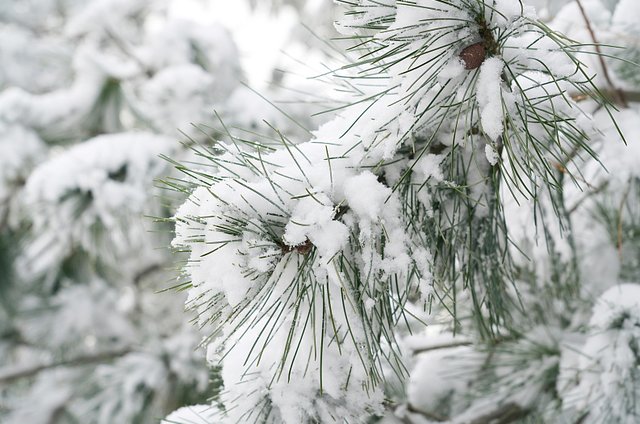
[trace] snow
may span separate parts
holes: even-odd
[[[310,235],[310,240],[317,249],[320,257],[329,259],[347,246],[349,235],[349,230],[347,226],[340,222],[336,221],[330,221],[323,226],[320,230]]]
[[[62,347],[72,341],[79,344],[85,343],[85,338],[89,335],[98,334],[110,338],[120,344],[135,342],[136,337],[131,328],[124,312],[118,310],[119,293],[109,288],[104,282],[97,280],[84,285],[72,286],[53,297],[52,305],[56,310],[52,317],[58,324],[45,334],[37,334],[38,337],[47,338],[55,346]],[[38,331],[37,327],[30,331]]]
[[[473,19],[467,12],[428,7],[431,2],[374,5],[364,0],[355,7],[362,12],[337,25],[348,33],[368,31],[360,27],[389,15],[397,19],[375,35],[375,41],[389,50],[402,47],[404,54],[416,54],[415,62],[390,65],[379,85],[359,86],[354,92],[354,105],[314,131],[311,140],[268,145],[276,150],[231,150],[218,158],[214,184],[200,186],[177,213],[175,246],[191,249],[186,271],[193,282],[187,306],[198,310],[200,325],[216,330],[217,337],[209,343],[210,360],[223,356],[224,402],[243,397],[246,403],[227,413],[231,422],[253,411],[264,402],[272,402],[274,419],[290,424],[317,418],[330,411],[345,411],[341,416],[357,416],[354,411],[380,411],[382,390],[368,380],[367,373],[378,366],[360,358],[363,351],[373,357],[394,349],[394,341],[381,336],[381,347],[368,345],[366,335],[390,325],[380,315],[388,295],[393,297],[392,315],[426,308],[428,297],[441,295],[433,270],[436,260],[418,222],[433,218],[450,221],[439,224],[447,231],[460,223],[454,219],[458,205],[448,195],[448,190],[462,193],[480,204],[491,198],[490,167],[527,159],[525,142],[520,144],[525,129],[542,141],[547,131],[516,112],[530,108],[529,98],[545,98],[543,93],[558,93],[541,107],[556,108],[571,119],[582,114],[565,96],[564,85],[551,83],[569,73],[565,55],[542,38],[535,54],[522,47],[532,41],[527,19],[534,19],[531,11],[502,1],[506,19],[497,23],[516,38],[507,57],[488,57],[478,71],[465,71],[457,57],[462,47],[477,41],[477,33],[468,27],[455,34],[437,32],[445,20]],[[419,404],[421,393],[434,393],[421,407],[430,408],[456,391],[465,392],[464,383],[439,372],[449,365],[444,351],[419,358],[409,396]],[[535,365],[510,378],[508,365],[499,369],[501,377],[516,385],[532,379],[540,369],[554,369],[558,357],[541,357]],[[500,392],[497,396],[530,407],[544,384],[536,380],[533,385],[513,393]],[[521,211],[511,224],[524,226],[517,240],[537,240],[531,217]],[[464,125],[481,126],[482,133],[460,134],[456,117],[474,120]],[[424,52],[424,32],[427,28],[440,35],[432,51]],[[368,387],[369,393],[343,388],[346,367],[357,387]],[[465,176],[457,175],[449,154],[455,147]],[[558,260],[566,260],[572,253],[566,243],[557,243]],[[474,219],[490,219],[488,207],[478,206],[472,213]],[[327,321],[325,314],[329,303],[345,306]],[[502,136],[512,136],[510,148],[499,157]],[[403,209],[403,201],[415,200],[416,218]],[[431,142],[443,151],[435,155],[419,149]],[[488,400],[469,411],[486,413],[491,406]],[[545,245],[532,247],[537,259],[545,257]],[[541,279],[553,274],[551,268],[540,264]],[[505,135],[505,113],[516,119]],[[410,178],[410,193],[402,193],[403,178]],[[538,168],[531,170],[531,185],[538,181]],[[544,56],[551,58],[548,69],[538,62]],[[510,85],[502,78],[508,62]],[[517,205],[519,200],[505,190],[504,195]],[[474,160],[481,148],[487,161]],[[460,114],[442,112],[460,106]],[[325,393],[319,393],[320,375]],[[522,202],[528,211],[533,211],[529,203]],[[403,303],[410,292],[413,301]]]
[[[283,50],[289,51],[290,35],[298,23],[298,16],[289,5],[272,10],[270,2],[256,2],[256,9],[251,11],[247,1],[210,0],[205,2],[197,0],[169,0],[168,13],[172,20],[185,20],[189,22],[188,27],[193,26],[196,21],[200,33],[215,39],[220,28],[225,28],[237,44],[237,51],[209,56],[221,65],[225,66],[234,62],[239,64],[233,77],[238,78],[241,66],[251,87],[262,89],[267,86],[272,77],[272,73]],[[165,51],[164,56],[171,57],[171,51]],[[162,48],[162,43],[158,44]]]
[[[285,231],[283,238],[286,243],[291,246],[295,246],[303,244],[311,234],[317,232],[319,228],[328,223],[332,220],[334,213],[333,202],[324,195],[316,195],[310,194],[309,196],[299,201],[293,210]]]
[[[199,66],[222,84],[216,88],[218,92],[229,94],[243,76],[243,71],[240,64],[238,48],[235,41],[230,32],[231,28],[209,22],[196,23],[193,19],[176,19],[170,20],[157,28],[150,29],[145,35],[145,44],[136,50],[141,59],[153,70],[159,71],[181,65],[194,64]]]
[[[72,17],[67,24],[65,30],[68,36],[76,37],[90,33],[92,36],[101,35],[100,33],[104,31],[105,35],[117,28],[121,31],[128,27],[127,18],[144,12],[147,5],[145,0],[97,0],[88,3],[76,13]]]
[[[391,190],[380,183],[375,175],[371,172],[365,171],[365,172],[347,179],[344,183],[344,193],[348,205],[361,219],[373,221],[377,220],[382,214],[382,210],[385,206],[386,201],[391,194]]]
[[[495,0],[490,7],[491,10],[490,15],[500,27],[506,27],[514,21],[512,20],[525,18],[530,19],[535,19],[537,16],[533,7],[527,4],[530,2],[505,0]]]
[[[126,259],[128,252],[134,251],[144,245],[147,232],[139,218],[132,221],[130,217],[157,211],[158,206],[151,203],[153,194],[146,189],[155,176],[159,176],[167,169],[167,165],[158,155],[162,153],[169,154],[176,146],[171,139],[148,133],[139,132],[99,136],[59,153],[38,166],[30,175],[25,188],[24,201],[36,235],[28,244],[23,259],[23,272],[37,275],[78,247],[91,256],[100,254],[115,261]],[[123,221],[132,225],[122,228]]]
[[[122,422],[132,422],[139,413],[139,405],[147,399],[146,392],[155,391],[157,398],[150,401],[161,402],[171,398],[174,394],[167,383],[172,377],[177,378],[195,388],[207,384],[208,376],[206,370],[192,365],[197,362],[195,355],[188,355],[188,375],[176,375],[174,371],[182,371],[174,366],[180,361],[186,359],[181,355],[174,355],[193,345],[194,340],[186,340],[183,335],[178,335],[185,343],[180,348],[172,350],[170,345],[172,341],[169,337],[165,344],[149,345],[149,352],[141,351],[129,353],[110,364],[102,364],[94,369],[98,382],[104,385],[105,389],[97,394],[95,415],[97,424],[107,424],[115,420]]]
[[[594,308],[590,324],[594,329],[605,331],[615,328],[620,325],[627,329],[631,329],[640,319],[640,285],[627,283],[617,285],[611,288],[601,295]],[[628,322],[619,323],[621,319],[626,319]]]
[[[444,158],[444,155],[426,154],[416,161],[415,165],[413,166],[413,170],[419,175],[419,179],[424,181],[431,178],[436,182],[444,181],[444,176],[441,169],[440,165]]]
[[[414,410],[428,412],[438,410],[441,405],[453,396],[460,396],[468,387],[476,370],[477,362],[473,360],[473,350],[468,347],[454,347],[452,348],[436,349],[432,351],[416,355],[414,367],[411,372],[411,377],[407,387],[408,402]]]
[[[499,58],[487,58],[481,66],[477,84],[477,99],[480,109],[482,129],[491,140],[497,141],[504,130],[503,115],[502,92],[501,86],[502,84],[502,74],[504,67],[504,62]]]
[[[544,73],[550,72],[559,77],[571,77],[580,78],[576,65],[571,58],[558,49],[558,43],[550,38],[542,37],[536,33],[526,32],[524,31],[506,39],[503,54],[503,60],[507,63],[516,60],[522,65],[526,65],[529,70],[537,70]]]
[[[211,405],[195,405],[183,407],[173,412],[161,421],[161,424],[211,424],[215,423],[216,416],[218,415],[218,411]]]
[[[213,75],[205,71],[201,67],[190,64],[184,64],[165,68],[158,72],[150,79],[140,86],[139,103],[136,108],[151,121],[153,126],[166,134],[172,134],[177,138],[181,131],[196,137],[202,137],[202,133],[189,124],[200,125],[209,123],[214,120],[213,106],[221,99],[230,92],[225,80],[218,84]]]
[[[71,61],[72,55],[70,50],[61,37],[49,37],[45,39],[36,36],[30,31],[18,25],[2,22],[0,26],[3,36],[0,42],[0,59],[3,65],[0,71],[0,88],[12,86],[19,87],[32,93],[41,93],[53,90],[69,83],[72,77]]]
[[[7,211],[18,207],[18,205],[8,205],[9,202],[16,203],[18,198],[14,192],[21,189],[21,181],[27,178],[29,172],[41,158],[45,155],[46,147],[40,138],[33,131],[18,125],[4,125],[0,122],[0,216],[4,216]]]
[[[590,322],[591,329],[583,345],[579,347],[580,355],[569,356],[561,365],[561,378],[559,382],[559,391],[566,402],[565,408],[587,409],[591,412],[586,422],[591,423],[597,422],[605,417],[626,424],[630,424],[636,420],[635,410],[629,407],[627,401],[636,397],[637,373],[637,353],[640,346],[640,333],[637,329],[640,322],[640,285],[626,283],[614,286],[601,295],[595,304]]]
[[[638,15],[640,17],[640,4],[633,0],[619,0],[612,18],[612,26],[618,30],[623,31],[636,28]]]
[[[356,3],[360,13],[354,13],[336,22],[334,27],[342,34],[348,36],[356,35],[361,33],[363,28],[372,23],[377,23],[383,18],[390,15],[394,16],[396,4],[396,0],[384,0],[380,1],[364,0],[358,0]]]
[[[340,417],[357,421],[368,414],[382,411],[383,389],[369,386],[370,363],[360,363],[360,356],[385,354],[392,348],[368,349],[366,336],[386,325],[376,318],[383,309],[389,281],[399,281],[397,290],[403,294],[417,286],[420,290],[402,310],[419,311],[427,295],[438,295],[442,283],[432,276],[434,254],[418,241],[424,228],[413,230],[415,222],[401,213],[404,199],[391,188],[403,179],[403,171],[410,166],[422,220],[455,210],[452,201],[433,194],[455,189],[477,201],[487,198],[488,166],[517,166],[528,146],[516,142],[511,151],[498,152],[506,126],[505,115],[528,106],[521,95],[542,99],[547,94],[563,96],[544,104],[589,129],[588,117],[563,95],[568,86],[553,83],[554,78],[571,76],[576,67],[547,39],[536,41],[540,34],[518,22],[522,11],[519,2],[496,1],[501,13],[491,17],[500,30],[514,31],[500,56],[487,58],[478,72],[465,72],[456,56],[457,48],[443,48],[459,37],[463,45],[476,35],[473,30],[442,38],[437,50],[419,57],[411,66],[401,64],[389,70],[389,86],[395,88],[376,102],[368,102],[340,112],[340,116],[315,132],[313,141],[297,139],[274,152],[264,148],[258,161],[255,151],[230,152],[218,158],[222,166],[209,171],[217,178],[213,184],[204,183],[178,211],[175,246],[191,248],[186,274],[194,281],[187,304],[199,313],[199,325],[219,332],[209,343],[210,361],[226,355],[222,363],[226,392],[221,396],[224,404],[243,399],[220,420],[238,421],[244,414],[258,414],[256,405],[271,404],[275,421],[297,423],[312,419],[330,423]],[[215,92],[217,81],[207,69],[181,63],[156,73],[143,92],[150,104],[194,101],[182,111],[158,108],[154,119],[167,133],[174,117],[184,123],[211,101],[204,94]],[[458,367],[462,356],[474,350],[469,346],[419,354],[407,387],[408,400],[419,410],[431,411],[469,388]],[[474,405],[457,420],[490,410],[495,399],[510,400],[526,407],[544,403],[539,373],[555,369],[560,355],[547,355],[532,361],[526,369],[513,369],[514,357],[501,353],[496,373],[499,378],[523,388],[509,393],[509,385]],[[396,18],[387,30],[375,34],[375,42],[399,46],[398,37],[407,37],[406,51],[416,53],[424,42],[418,31],[402,28],[431,19],[440,23],[446,12],[387,2],[341,25],[347,33],[363,32],[355,27],[394,13]],[[531,253],[536,283],[553,281],[556,264],[549,264],[547,247],[532,223],[538,218],[527,199],[515,198],[505,189],[500,193],[506,200],[510,236],[524,244],[523,253]],[[598,253],[596,243],[609,244],[592,267],[583,281],[602,280],[601,286],[588,285],[595,294],[616,283],[618,269],[614,265],[598,270],[595,264],[618,260],[604,232],[583,245],[594,233],[583,227],[587,223],[575,219],[577,248]],[[441,110],[462,101],[473,77],[479,120],[483,135],[457,134],[454,122],[444,119],[439,127]],[[221,96],[231,95],[232,110],[223,111],[223,117],[240,113],[258,115],[264,112],[249,100],[250,90],[236,89]],[[592,326],[610,329],[598,320],[610,314],[605,322],[615,322],[627,305],[617,297],[602,297],[613,306],[594,308]],[[547,225],[557,262],[570,260],[573,253],[558,224]],[[417,159],[402,157],[414,147],[414,135],[431,138],[444,145],[442,154],[417,153]],[[464,179],[447,181],[452,176],[446,160],[452,148],[460,149],[462,165],[472,164]],[[614,185],[631,175],[632,154],[603,151],[613,165],[625,165],[619,177],[610,178]],[[524,127],[544,143],[547,131],[526,120],[511,122],[508,131],[521,135]],[[625,373],[603,373],[598,379],[584,380],[611,396],[611,381]],[[612,338],[589,334],[584,347],[595,356]],[[615,354],[621,367],[632,363],[632,351],[622,349]],[[343,306],[329,322],[324,315],[328,302]],[[443,70],[436,76],[422,73],[431,60]],[[501,79],[506,64],[516,73],[509,86]],[[545,202],[535,212],[553,219],[553,209]],[[585,166],[584,179],[609,179]],[[546,311],[552,316],[565,305],[557,298]],[[559,147],[542,160],[550,160],[567,145],[567,140],[558,140]],[[578,311],[567,333],[580,331]],[[521,288],[525,296],[537,297],[535,286]],[[544,338],[528,326],[527,333],[535,342]],[[370,86],[356,100],[377,94]],[[260,124],[254,116],[241,118],[251,126]],[[478,152],[488,160],[476,165],[472,160]],[[522,342],[513,346],[526,351],[536,346]],[[594,363],[584,362],[579,371],[595,369]],[[518,258],[518,265],[529,271],[525,258]],[[539,174],[532,174],[531,185],[536,185]],[[192,417],[191,410],[174,415]],[[585,395],[585,385],[574,393]],[[458,408],[468,400],[458,398]],[[464,377],[475,378],[466,369]],[[420,6],[433,4],[422,0]]]
[[[495,166],[499,161],[500,157],[495,147],[490,144],[486,144],[485,147],[485,155],[488,162],[489,162],[491,166]]]
[[[66,403],[72,395],[72,393],[69,387],[60,387],[60,382],[64,382],[66,378],[74,374],[73,370],[61,370],[63,371],[54,372],[47,378],[41,378],[36,381],[32,390],[28,397],[21,399],[20,402],[23,406],[9,414],[5,422],[8,424],[30,423],[35,424],[47,424],[51,415],[59,408]]]

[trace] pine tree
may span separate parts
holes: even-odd
[[[343,65],[332,72],[336,86],[350,95],[349,103],[335,106],[336,117],[301,140],[272,125],[269,134],[250,143],[231,133],[213,149],[199,150],[205,165],[179,168],[200,178],[175,216],[176,236],[172,245],[190,253],[180,288],[188,291],[187,306],[196,313],[198,326],[207,334],[208,358],[223,378],[210,406],[201,405],[169,416],[167,422],[282,423],[510,423],[630,423],[638,421],[638,325],[640,314],[638,251],[639,195],[638,108],[629,92],[637,87],[635,58],[638,38],[622,51],[609,45],[623,28],[634,28],[640,11],[634,0],[568,2],[551,23],[542,21],[531,6],[515,0],[339,0],[345,16],[337,25],[346,48]]]

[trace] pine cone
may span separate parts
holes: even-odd
[[[459,55],[460,58],[464,64],[466,70],[470,70],[475,69],[481,66],[484,61],[486,57],[486,50],[483,42],[479,42],[468,46],[461,51]]]

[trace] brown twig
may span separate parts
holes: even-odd
[[[571,215],[588,199],[592,196],[601,192],[608,187],[608,182],[604,182],[604,183],[588,192],[584,194],[581,198],[576,201],[574,205],[573,205],[567,209],[567,215]]]
[[[139,286],[142,280],[152,274],[162,269],[162,268],[161,264],[152,264],[143,269],[136,274],[133,279],[135,286]]]
[[[624,92],[616,88],[612,81],[599,44],[589,18],[580,0],[575,0],[578,6],[585,22],[588,31],[594,43],[598,58],[602,68],[604,77],[611,89],[616,101],[625,108],[628,108],[628,103],[626,98]]]
[[[618,89],[615,91],[618,93],[622,93],[625,99],[629,102],[640,102],[640,92],[634,91],[629,91]],[[575,101],[578,102],[590,99],[591,97],[585,94],[579,93],[574,94],[570,97]],[[608,90],[598,90],[604,95],[609,97],[613,97],[617,94]]]
[[[34,376],[43,371],[55,368],[69,366],[77,366],[88,365],[111,360],[125,355],[131,352],[131,348],[125,348],[119,350],[100,352],[92,354],[81,355],[77,357],[48,363],[31,365],[19,368],[7,367],[0,369],[0,384],[7,384],[20,379]]]

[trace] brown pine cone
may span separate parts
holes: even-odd
[[[466,70],[470,70],[475,69],[481,66],[484,61],[486,57],[486,50],[483,42],[479,42],[468,46],[461,51],[459,55],[460,58],[464,64]]]

